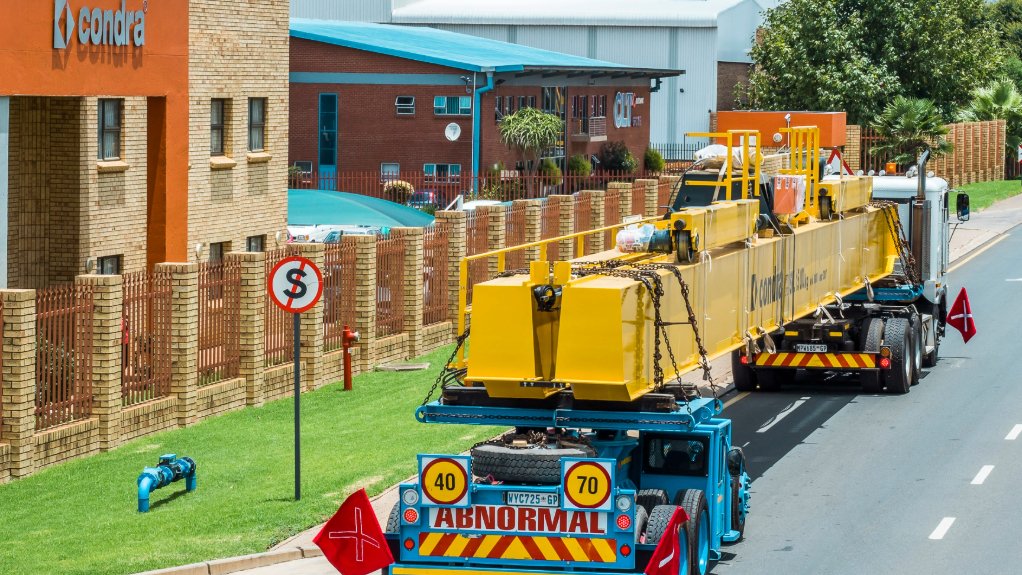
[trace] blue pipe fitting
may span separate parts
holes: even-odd
[[[149,501],[151,492],[183,479],[185,480],[186,492],[194,491],[197,487],[196,464],[191,458],[185,457],[179,458],[174,454],[167,454],[160,457],[157,466],[144,468],[137,480],[138,494],[138,512],[147,512],[149,508]]]

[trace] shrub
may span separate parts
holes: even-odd
[[[598,156],[602,169],[610,171],[615,171],[627,173],[633,173],[639,165],[623,141],[613,141],[604,143],[601,147]]]
[[[384,183],[384,194],[389,197],[400,198],[404,198],[414,193],[414,187],[408,182],[401,180],[392,180]]]
[[[538,172],[540,176],[542,176],[546,185],[560,185],[563,180],[563,174],[561,169],[549,158],[544,158],[540,163]]]
[[[647,148],[647,149],[644,155],[644,165],[646,171],[657,173],[662,172],[665,166],[665,162],[661,153],[657,150],[653,148]]]
[[[574,155],[569,158],[567,165],[567,172],[571,175],[586,178],[592,173],[592,165],[588,156],[584,155]]]

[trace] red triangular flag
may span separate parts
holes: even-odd
[[[689,518],[683,507],[678,506],[672,516],[644,571],[646,575],[675,575],[680,572],[681,561],[688,561],[688,557],[681,557],[681,550],[679,534],[681,527]]]
[[[946,320],[947,324],[961,332],[964,342],[967,343],[977,332],[971,308],[965,288],[962,288],[958,296],[949,312]]]
[[[395,563],[394,559],[364,488],[345,499],[339,509],[316,536],[313,541],[323,552],[326,559],[343,575],[366,575]]]

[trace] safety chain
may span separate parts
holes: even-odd
[[[465,331],[456,339],[456,346],[451,355],[445,363],[440,373],[437,377],[422,404],[423,407],[429,403],[438,388],[445,389],[448,385],[449,367],[454,361],[459,351],[469,336],[470,328],[466,327]]]
[[[897,203],[890,201],[875,200],[869,203],[873,207],[881,208],[887,221],[892,238],[897,248],[905,270],[906,275],[910,281],[917,285],[921,283],[921,280],[916,265],[915,259],[911,251],[910,245],[906,237],[900,218],[895,216],[897,208]]]

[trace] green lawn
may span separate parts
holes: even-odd
[[[1022,193],[1022,183],[1018,180],[1006,180],[1004,181],[998,181],[978,183],[962,186],[961,191],[968,193],[970,197],[970,207],[972,211],[978,211],[986,208],[996,202]]]
[[[47,469],[25,479],[0,486],[0,573],[37,574],[122,574],[262,551],[282,540],[328,518],[347,494],[364,485],[371,496],[414,473],[417,452],[460,452],[500,431],[494,428],[418,424],[412,416],[450,352],[450,346],[425,357],[432,365],[428,372],[371,373],[356,377],[353,392],[343,392],[341,385],[333,385],[302,396],[303,500],[293,502],[293,402],[290,398],[208,420],[190,428],[171,431],[130,442],[110,452]],[[170,452],[197,460],[198,490],[185,495],[183,481],[152,493],[150,513],[136,513],[136,479],[144,465],[154,465],[159,455]]]

